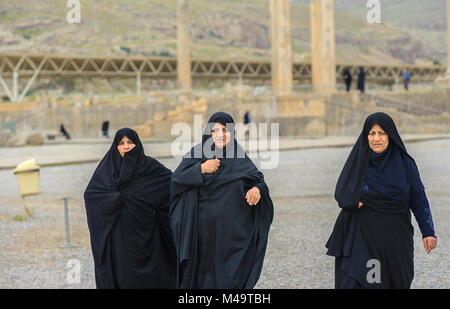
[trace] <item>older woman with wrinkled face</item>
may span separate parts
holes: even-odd
[[[414,276],[413,249],[413,228],[411,224],[411,211],[419,225],[422,235],[424,247],[427,253],[436,247],[437,242],[430,208],[416,163],[408,153],[392,118],[384,113],[375,113],[367,117],[363,129],[346,162],[336,185],[335,198],[341,210],[326,246],[328,255],[335,256],[335,288],[410,288]]]

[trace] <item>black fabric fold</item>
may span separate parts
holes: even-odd
[[[341,281],[336,282],[336,288],[350,288],[345,284],[350,280],[357,284],[359,288],[394,288],[405,289],[410,288],[414,275],[413,254],[413,227],[411,223],[411,217],[408,206],[408,201],[400,201],[388,199],[378,192],[363,193],[361,198],[365,205],[358,210],[351,213],[348,218],[349,222],[343,233],[343,248],[341,252],[333,255],[337,257],[338,261],[336,272],[340,272]],[[372,260],[380,261],[380,282],[372,282],[367,278],[370,268],[367,263]]]

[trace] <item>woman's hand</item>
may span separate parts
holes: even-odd
[[[209,173],[213,173],[217,171],[220,165],[220,160],[216,158],[217,159],[211,159],[206,161],[201,164],[201,172],[202,174]]]
[[[361,202],[359,202],[358,207],[359,208],[361,208],[364,204]]]
[[[254,187],[247,191],[246,198],[247,203],[252,206],[257,204],[261,198],[260,191],[257,187]]]
[[[437,244],[437,239],[435,237],[431,236],[424,238],[423,241],[424,247],[428,255],[430,253],[432,249],[436,248]]]

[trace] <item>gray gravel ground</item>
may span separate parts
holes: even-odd
[[[24,214],[16,178],[10,170],[0,170],[0,288],[95,288],[91,251],[82,194],[97,164],[82,164],[42,168],[40,177],[42,194],[26,198],[33,216],[30,220],[14,221],[13,216]],[[351,148],[345,147],[287,151],[280,152],[280,163],[277,169],[263,171],[271,192],[275,208],[275,218],[271,229],[264,267],[257,288],[334,288],[334,258],[325,255],[325,245],[339,210],[333,198],[336,179]],[[450,174],[450,140],[436,140],[425,142],[407,144],[407,148],[416,160],[428,194],[438,238],[438,247],[428,256],[424,251],[417,223],[413,220],[415,231],[415,277],[412,288],[450,288]],[[71,240],[79,246],[71,249],[60,248],[65,242],[63,196],[69,196]],[[80,267],[80,282],[70,283],[67,278],[69,272],[75,269],[68,261],[78,260]],[[160,160],[172,170],[177,166],[178,159]]]

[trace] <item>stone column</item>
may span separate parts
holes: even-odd
[[[448,55],[447,66],[447,79],[450,83],[450,0],[447,0],[447,51]]]
[[[311,30],[311,55],[312,77],[312,83],[314,91],[324,93],[332,93],[336,91],[336,67],[335,44],[334,4],[334,0],[311,0],[310,8]]]
[[[290,94],[292,90],[292,82],[293,78],[292,73],[292,57],[291,36],[290,13],[290,5],[288,0],[270,0],[270,18],[271,56],[271,68],[272,86],[275,93],[281,95],[286,94]]]
[[[191,91],[192,84],[191,79],[191,72],[190,49],[190,41],[189,34],[190,26],[189,5],[188,0],[177,0],[177,71],[179,87],[182,97],[188,96]]]

